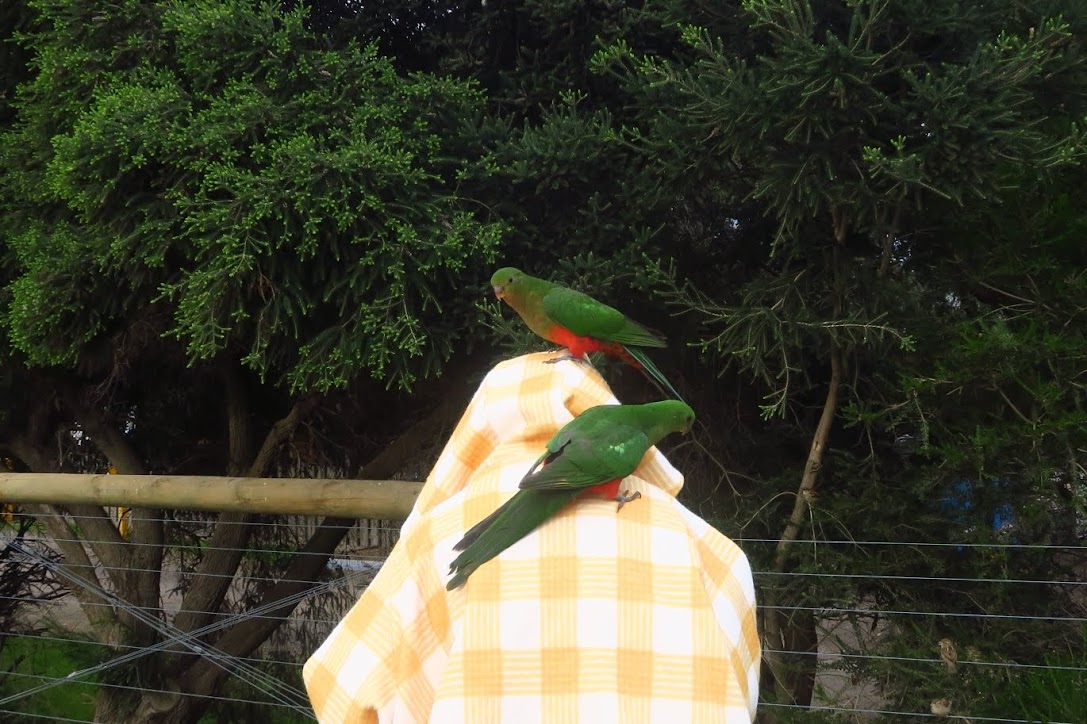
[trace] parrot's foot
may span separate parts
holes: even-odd
[[[555,364],[563,361],[570,360],[572,361],[586,364],[591,368],[593,367],[592,363],[587,353],[578,358],[569,352],[561,356],[552,358],[544,361],[544,364]],[[556,350],[557,352],[562,350]]]
[[[642,497],[640,491],[624,491],[626,492],[621,492],[616,495],[615,500],[618,501],[617,514],[621,509],[627,503]]]

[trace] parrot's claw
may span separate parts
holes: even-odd
[[[561,356],[557,356],[544,361],[544,364],[555,364],[559,362],[571,359],[575,359],[564,346],[551,350],[552,354],[558,354],[562,353]]]
[[[618,501],[617,514],[621,509],[627,503],[642,497],[640,491],[626,491],[624,492],[620,492],[614,499]]]
[[[591,367],[592,365],[588,358],[587,354],[582,357],[576,357],[569,353],[567,353],[560,356],[545,360],[543,364],[555,364],[564,361],[570,360],[576,362],[585,362]],[[557,353],[560,350],[556,350]]]

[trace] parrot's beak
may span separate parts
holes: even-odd
[[[504,295],[504,286],[496,284],[497,285],[493,285],[493,289],[495,294],[497,298],[502,299]]]

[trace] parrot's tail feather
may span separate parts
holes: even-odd
[[[656,348],[665,348],[667,345],[664,335],[657,331],[635,322],[629,320],[630,326],[619,335],[616,336],[626,345],[635,345]]]
[[[447,584],[447,590],[452,590],[464,584],[467,579],[469,574],[475,570],[474,567],[470,569],[466,568],[459,571],[453,576]]]
[[[542,492],[521,490],[497,510],[471,529],[453,549],[462,551],[450,564],[450,572],[454,575],[447,584],[447,590],[452,590],[462,584],[479,567],[518,541],[560,510],[581,491]]]
[[[505,505],[500,507],[467,531],[459,542],[453,546],[453,551],[461,551],[467,549],[506,509],[506,505],[513,503],[513,498]],[[564,446],[554,453],[546,452],[537,459],[524,478],[529,477],[539,469],[546,466],[561,452]]]
[[[659,348],[664,348],[667,346],[666,335],[660,331],[652,327],[639,323],[639,326],[647,332],[648,332],[652,340],[652,343],[643,345],[644,346]]]
[[[505,510],[505,506],[501,506],[467,531],[458,543],[453,546],[453,551],[462,551],[466,549],[479,538],[479,537]]]
[[[643,373],[658,389],[663,394],[668,394],[681,402],[685,402],[680,394],[676,390],[660,370],[659,370],[646,353],[634,347],[624,346],[625,351],[640,365]]]

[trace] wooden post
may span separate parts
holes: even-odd
[[[407,518],[423,483],[392,480],[370,480],[226,477],[212,476],[138,475],[23,473],[0,472],[0,501],[7,503],[71,505],[76,504],[271,514],[293,514],[394,520]]]

